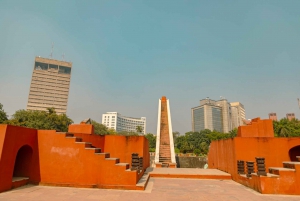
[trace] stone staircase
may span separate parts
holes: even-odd
[[[127,189],[135,189],[135,186],[138,180],[138,175],[136,170],[130,170],[130,164],[128,163],[120,163],[120,159],[118,158],[114,158],[110,157],[110,153],[103,153],[101,149],[94,146],[89,142],[84,142],[83,143],[82,138],[74,136],[74,134],[67,132],[56,132],[56,134],[63,135],[65,136],[65,139],[74,141],[76,147],[81,147],[80,151],[89,152],[95,156],[97,160],[101,160],[101,166],[106,168],[101,169],[101,167],[99,167],[99,172],[103,175],[107,175],[104,177],[111,178],[116,178],[115,182],[107,181],[110,179],[104,179],[104,184],[98,184],[97,185],[92,187],[106,188],[106,184],[111,187],[118,186],[115,188],[122,188],[122,184]],[[128,182],[125,182],[129,180],[130,180],[132,186],[128,186]],[[91,158],[87,160],[95,160],[93,156]],[[85,162],[86,165],[89,165],[88,162]],[[132,173],[136,172],[136,174]],[[125,179],[120,179],[123,178]]]
[[[159,157],[159,162],[162,163],[162,167],[168,167],[171,162],[171,154],[170,145],[169,130],[168,119],[167,102],[162,102],[161,105],[161,116],[160,135],[160,145],[159,152],[160,150]]]
[[[279,175],[279,176],[281,175],[285,175],[286,173],[290,174],[288,173],[294,173],[295,175],[297,167],[300,171],[300,159],[299,161],[300,157],[298,156],[297,155],[298,161],[296,162],[290,162],[292,161],[283,162],[283,167],[271,167],[269,168],[269,172],[270,174]],[[299,175],[300,177],[300,172],[298,173]]]
[[[294,162],[289,161],[283,162],[283,167],[269,167],[269,172],[267,175],[268,178],[273,180],[269,183],[273,185],[273,187],[269,189],[272,189],[274,194],[300,194],[300,158],[298,155],[297,157],[298,161]]]

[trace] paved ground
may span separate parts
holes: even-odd
[[[111,201],[118,200],[125,201],[129,200],[138,201],[144,201],[151,200],[158,201],[162,200],[166,201],[170,200],[171,201],[203,200],[208,201],[212,200],[221,201],[234,201],[238,200],[245,201],[300,201],[300,196],[268,195],[262,195],[231,180],[217,180],[182,179],[150,178],[149,182],[145,191],[112,190],[100,189],[76,188],[59,187],[37,186],[27,185],[11,191],[0,193],[0,200],[3,201],[78,201],[102,201],[100,200]]]
[[[225,172],[215,169],[209,169],[191,168],[147,168],[147,172],[151,174],[160,174],[164,175],[168,174],[181,175],[199,175],[216,176],[226,176],[230,178],[231,178],[231,175]]]

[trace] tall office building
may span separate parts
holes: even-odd
[[[118,132],[124,131],[131,132],[137,132],[137,126],[139,126],[142,128],[142,132],[139,133],[142,134],[146,134],[146,117],[136,118],[123,116],[120,114],[116,112],[108,112],[102,115],[102,124],[108,127],[108,128],[112,128]]]
[[[69,92],[70,84],[71,73],[72,63],[68,62],[51,59],[36,57],[35,59],[30,89],[27,107],[27,110],[35,110],[46,111],[47,108],[51,107],[55,108],[56,114],[61,114],[66,113],[67,109],[68,96]]]
[[[212,100],[208,98],[200,100],[200,106],[195,107],[191,109],[192,113],[192,131],[198,131],[198,132],[205,129],[214,130],[226,133],[232,130],[231,109],[230,103],[225,99],[222,99],[218,101]]]
[[[233,129],[245,124],[243,120],[245,119],[245,110],[243,104],[242,104],[239,102],[233,102],[229,104],[231,105],[232,120],[232,129]]]
[[[272,121],[277,121],[277,114],[275,113],[269,113],[269,119],[274,120]]]

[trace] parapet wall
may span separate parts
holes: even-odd
[[[300,163],[296,161],[296,156],[300,154],[300,138],[274,138],[272,120],[262,120],[256,118],[247,126],[240,126],[238,129],[238,134],[236,138],[214,141],[211,143],[208,156],[208,160],[209,168],[215,168],[229,173],[232,175],[232,179],[262,193],[283,194],[300,194],[300,186],[297,188],[297,181],[300,182]],[[237,168],[237,162],[238,160],[255,162],[255,157],[260,157],[265,158],[265,168],[268,176],[254,175],[248,178],[244,175],[239,174]],[[293,160],[293,162],[286,164],[290,167],[293,169],[283,168],[284,162],[288,162]],[[277,175],[271,174],[268,172],[275,168],[277,171]],[[254,172],[257,172],[256,163],[254,167]],[[276,171],[272,171],[273,174]]]

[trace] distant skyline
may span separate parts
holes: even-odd
[[[54,44],[53,59],[61,60],[64,52],[65,60],[73,63],[67,114],[76,123],[89,117],[101,123],[102,113],[116,111],[127,117],[147,117],[147,132],[156,133],[158,101],[163,95],[169,98],[173,130],[182,134],[192,130],[191,119],[191,108],[199,105],[199,100],[208,97],[217,101],[221,95],[231,102],[241,102],[245,107],[247,119],[258,117],[267,118],[269,113],[276,112],[278,119],[284,118],[287,113],[295,113],[297,119],[300,115],[297,99],[300,95],[300,21],[300,0],[230,1],[183,1],[172,0],[158,1],[119,1],[98,0],[82,1],[59,0],[47,1],[0,0],[0,100],[9,116],[17,110],[26,108],[35,56],[50,58],[52,41]]]

